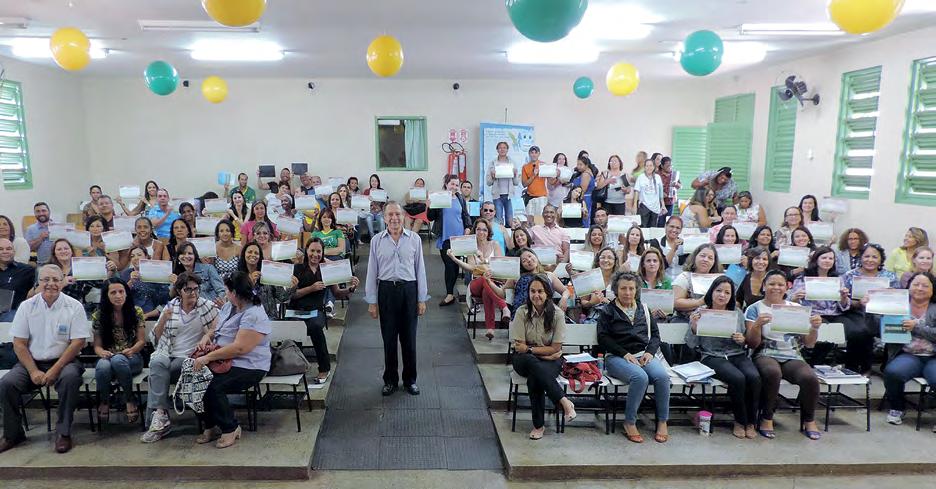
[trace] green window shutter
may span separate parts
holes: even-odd
[[[715,107],[715,115],[714,122],[719,123],[749,123],[753,124],[754,116],[754,107],[755,97],[753,93],[723,97],[716,100]]]
[[[752,129],[751,124],[743,123],[716,123],[707,124],[707,168],[716,169],[725,166],[732,167],[732,178],[736,182],[739,191],[750,189],[750,166],[752,147]]]
[[[26,137],[25,122],[21,85],[18,81],[5,80],[0,83],[0,169],[2,173],[4,189],[32,189],[32,181]]]
[[[843,74],[837,138],[833,173],[832,196],[860,199],[868,199],[871,185],[882,68],[879,66]]]
[[[936,206],[936,56],[918,60],[913,63],[911,84],[903,148],[895,198],[895,202],[909,204]]]
[[[773,87],[771,91],[770,107],[765,166],[764,190],[779,192],[789,192],[790,190],[797,110],[797,105],[795,99],[783,103],[778,96],[778,92],[783,87]]]
[[[683,183],[682,187],[677,193],[678,199],[689,199],[694,191],[691,187],[690,182],[702,173],[706,168],[707,144],[707,127],[673,127],[673,133],[672,152],[673,168],[680,172],[680,178]]]

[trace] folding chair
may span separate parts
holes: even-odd
[[[866,431],[871,431],[870,416],[871,411],[870,398],[870,379],[864,376],[860,378],[828,379],[819,378],[820,385],[825,385],[827,389],[824,395],[820,395],[819,404],[826,407],[824,432],[829,430],[829,424],[830,412],[839,409],[866,409]],[[843,323],[829,323],[821,326],[818,335],[818,341],[832,343],[837,347],[846,343],[844,327]],[[862,402],[841,392],[842,385],[863,385],[865,389],[865,400]]]

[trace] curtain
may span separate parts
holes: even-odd
[[[425,154],[426,144],[426,121],[423,119],[403,119],[404,128],[406,169],[413,169],[422,170],[426,169],[426,162],[427,155]]]

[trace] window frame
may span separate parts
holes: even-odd
[[[873,183],[873,171],[876,154],[870,155],[870,168],[872,172],[868,179],[868,186],[866,190],[849,190],[843,181],[850,166],[845,164],[845,158],[849,150],[846,141],[850,134],[848,125],[850,110],[849,102],[854,99],[852,80],[872,74],[876,72],[878,77],[877,90],[877,102],[874,112],[878,112],[880,108],[880,88],[883,76],[882,65],[871,67],[843,73],[841,79],[840,103],[836,136],[836,144],[834,156],[831,195],[836,197],[868,201]],[[875,116],[871,152],[875,151],[877,139],[879,116]]]
[[[914,60],[911,66],[911,80],[909,88],[907,107],[903,135],[903,143],[900,155],[900,166],[897,175],[897,182],[895,190],[895,203],[929,206],[936,206],[936,192],[928,195],[913,194],[910,182],[914,169],[910,160],[916,154],[915,147],[917,143],[915,135],[917,127],[921,125],[917,119],[917,107],[922,103],[921,91],[922,89],[924,67],[928,65],[936,66],[936,56]],[[932,112],[936,113],[936,103],[934,103]],[[936,83],[933,83],[932,89],[936,89]]]
[[[5,79],[0,86],[0,90],[5,90],[9,87],[12,87],[13,95],[13,104],[18,124],[18,129],[22,158],[22,165],[21,169],[15,171],[22,173],[22,178],[8,183],[5,176],[1,175],[4,189],[9,190],[26,190],[34,188],[29,155],[28,140],[26,128],[25,110],[21,82]],[[1,172],[5,174],[6,170]]]
[[[780,100],[778,95],[784,87],[775,86],[770,89],[770,101],[767,136],[767,144],[764,165],[764,174],[763,187],[764,191],[781,192],[789,192],[791,188],[793,164],[795,153],[796,120],[798,111],[796,107],[796,101],[790,100],[785,104]],[[780,138],[787,135],[781,133],[780,120],[783,111],[792,112],[792,133],[790,137],[789,160],[778,161],[780,149],[786,152],[786,148],[780,148]],[[777,171],[781,168],[785,168],[787,172],[786,180],[780,180],[777,175]]]
[[[374,120],[375,138],[375,163],[376,171],[428,171],[429,162],[428,147],[428,122],[426,116],[375,116]],[[394,167],[385,167],[381,166],[380,155],[380,143],[379,122],[382,120],[398,120],[402,121],[411,120],[419,120],[423,122],[423,150],[425,157],[420,168]]]

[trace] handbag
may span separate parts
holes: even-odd
[[[592,202],[599,203],[603,203],[607,200],[608,192],[610,185],[607,185],[599,189],[598,187],[593,188],[591,196],[592,196]]]
[[[182,415],[186,406],[190,407],[195,413],[204,413],[204,408],[203,397],[213,377],[212,371],[203,369],[200,371],[194,371],[194,358],[190,358],[184,359],[179,379],[176,384],[172,394],[173,402],[173,408],[178,415]],[[178,401],[181,401],[181,408],[178,407]]]
[[[269,375],[276,376],[303,374],[308,370],[310,364],[302,352],[300,347],[292,340],[282,340],[277,346],[271,346],[271,361]]]
[[[420,214],[426,210],[426,204],[417,202],[416,203],[412,203],[404,205],[403,209],[407,214],[412,215],[416,215]]]
[[[221,360],[216,360],[210,361],[207,365],[213,374],[223,374],[228,372],[232,368],[233,359],[223,359]],[[193,359],[203,356],[216,350],[221,348],[220,346],[214,343],[210,343],[207,345],[197,347],[189,357]]]

